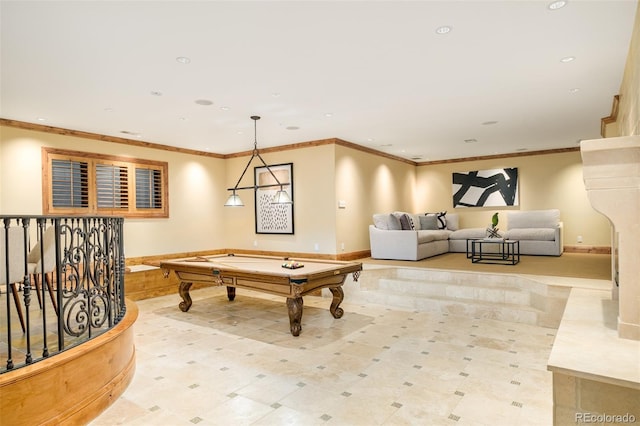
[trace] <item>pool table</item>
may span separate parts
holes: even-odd
[[[182,299],[178,307],[185,313],[190,309],[192,302],[189,291],[193,283],[203,283],[220,286],[226,286],[229,301],[234,301],[236,288],[243,288],[286,297],[289,317],[291,335],[296,336],[300,335],[303,309],[303,296],[323,288],[328,288],[334,296],[329,310],[334,318],[341,318],[344,310],[339,307],[343,300],[344,293],[341,287],[349,273],[353,273],[353,278],[356,282],[362,270],[362,263],[312,259],[292,259],[280,257],[239,254],[216,255],[161,261],[160,266],[166,279],[173,270],[180,281],[179,292]],[[298,265],[296,269],[285,268],[283,264]]]

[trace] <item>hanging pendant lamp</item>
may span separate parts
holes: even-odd
[[[285,184],[281,183],[260,155],[257,148],[257,121],[261,118],[258,116],[252,116],[250,117],[254,122],[254,146],[251,157],[248,162],[236,184],[233,188],[228,188],[232,193],[227,200],[224,206],[235,207],[241,207],[245,205],[237,193],[238,190],[252,189],[255,191],[259,188],[270,188],[274,186],[279,186],[280,189],[276,192],[271,202],[273,204],[292,204],[291,198],[287,192],[284,189]],[[239,187],[240,183],[251,163],[256,157],[259,159],[262,164],[276,181],[276,185],[258,185]]]

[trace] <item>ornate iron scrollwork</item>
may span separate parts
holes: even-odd
[[[7,371],[39,360],[31,357],[31,347],[42,344],[42,357],[46,357],[86,341],[107,331],[119,322],[125,315],[123,228],[124,219],[116,217],[2,216],[1,221],[5,235],[16,234],[15,229],[20,229],[20,241],[12,241],[14,255],[18,245],[23,252],[25,276],[20,281],[22,295],[20,304],[25,308],[26,318],[24,330],[26,350],[19,348],[26,354],[24,363],[14,363],[12,356],[11,330],[7,329],[8,356],[5,369],[0,372]],[[48,289],[51,295],[52,304],[40,304],[43,314],[35,320],[29,316],[33,295],[38,296],[38,302],[42,303]],[[54,236],[51,240],[55,246],[45,250],[45,231]],[[34,254],[38,259],[38,270],[30,270],[32,263],[26,259]],[[47,339],[57,338],[57,349],[50,352]],[[50,321],[52,315],[46,315],[45,308],[55,311],[55,327]],[[47,256],[55,258],[54,265],[45,270]],[[18,304],[13,312],[7,311],[6,323],[10,324],[11,315],[17,315]],[[32,339],[33,329],[42,334]],[[8,246],[8,237],[2,240],[3,247]],[[0,259],[6,265],[9,257]],[[36,253],[35,246],[40,246],[39,253]]]

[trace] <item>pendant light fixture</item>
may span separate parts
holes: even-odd
[[[271,204],[291,204],[292,201],[289,195],[284,189],[285,184],[281,183],[260,155],[257,148],[257,121],[261,118],[258,116],[252,116],[250,117],[254,122],[254,146],[251,157],[248,162],[236,184],[233,188],[228,188],[232,193],[227,200],[224,206],[237,207],[242,207],[244,205],[239,195],[237,195],[237,191],[241,190],[252,189],[256,192],[258,188],[272,188],[279,185],[279,189],[275,194],[272,200]],[[240,183],[251,163],[256,157],[259,159],[262,164],[276,181],[276,184],[247,186],[243,187],[239,187]]]

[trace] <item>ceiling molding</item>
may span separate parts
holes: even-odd
[[[608,125],[612,124],[617,122],[618,113],[619,109],[619,105],[620,95],[616,95],[613,97],[613,101],[610,115],[601,119],[601,130],[600,132],[602,137],[606,138],[606,129]]]
[[[422,166],[494,159],[551,154],[580,151],[580,147],[532,151],[485,156],[481,156],[423,162],[417,162],[362,146],[336,138],[319,140],[258,149],[262,154],[334,144],[400,162],[415,166]],[[234,158],[251,155],[252,150],[223,155],[208,152],[186,149],[165,145],[139,141],[56,127],[0,118],[0,125],[17,128],[67,136],[83,138],[107,142],[116,143],[166,151],[224,159]]]
[[[258,149],[261,154],[292,150],[324,145],[335,144],[337,140],[334,138],[320,140],[304,142],[279,146],[263,148]],[[250,156],[254,150],[246,150],[248,151],[243,151],[224,155],[223,158],[227,159],[245,156]]]
[[[441,164],[465,162],[507,158],[542,155],[572,152],[580,152],[579,146],[574,148],[564,148],[544,150],[540,150],[523,152],[504,154],[500,154],[485,156],[469,157],[465,158],[442,160],[418,163],[418,166],[436,165]]]
[[[21,121],[0,118],[0,125],[28,130],[60,135],[76,137],[106,142],[122,144],[160,150],[218,158],[224,158],[223,155],[201,151],[170,146],[148,142],[134,140],[125,138],[115,137],[93,133],[38,124]]]

